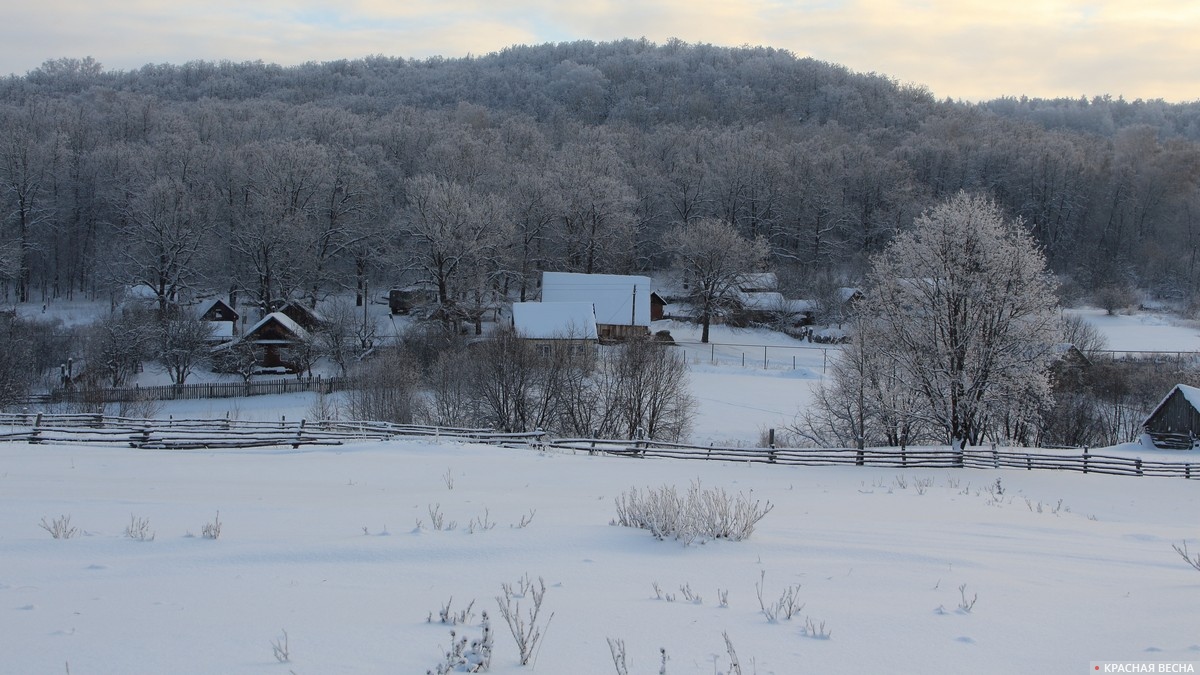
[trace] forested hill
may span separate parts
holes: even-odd
[[[500,278],[521,285],[542,269],[623,272],[661,267],[660,234],[673,223],[714,216],[770,241],[775,266],[799,294],[858,280],[868,258],[925,208],[960,190],[987,192],[1012,216],[1025,218],[1069,288],[1148,289],[1173,299],[1196,296],[1200,162],[1200,105],[1114,99],[998,100],[977,105],[936,99],[925,88],[764,47],[727,48],[668,41],[627,40],[518,46],[481,57],[413,60],[380,56],[291,67],[254,63],[197,62],[109,72],[91,59],[60,59],[0,83],[0,216],[0,284],[10,299],[90,293],[151,278],[162,289],[164,273],[181,288],[229,286],[253,297],[324,293],[349,283],[391,284],[428,277],[417,258],[431,204],[462,204],[466,218],[497,223],[491,240],[471,243],[475,276],[449,279],[449,293],[466,294]],[[163,258],[145,242],[164,223],[186,224],[204,234],[165,272],[146,261]]]

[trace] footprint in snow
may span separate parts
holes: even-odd
[[[965,636],[955,638],[955,641],[965,644],[974,644],[977,642],[973,638]]]

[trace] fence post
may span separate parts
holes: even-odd
[[[770,427],[768,437],[768,447],[774,449],[775,447],[775,429]]]
[[[1027,468],[1028,471],[1032,471],[1032,459],[1030,455],[1026,454],[1025,456],[1026,460]]]
[[[1142,458],[1136,458],[1134,463],[1136,474],[1139,476],[1143,476]]]
[[[999,467],[999,455],[996,443],[992,443],[991,447],[993,460],[993,468],[998,469]]]
[[[901,446],[900,452],[901,456],[901,462],[903,467],[907,467],[907,454],[905,446]]]
[[[1189,463],[1184,463],[1184,475],[1185,479],[1191,479],[1191,468],[1190,470],[1191,464]]]
[[[1085,475],[1089,472],[1089,468],[1088,464],[1089,460],[1089,448],[1085,445],[1083,448],[1083,453],[1082,458],[1083,462],[1082,471]]]
[[[293,449],[298,449],[301,443],[302,437],[306,422],[306,420],[302,419],[297,430],[296,437],[292,445]]]
[[[43,415],[40,411],[36,416],[31,434],[28,442],[31,444],[40,444],[40,431]]]

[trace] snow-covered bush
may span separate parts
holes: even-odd
[[[482,612],[481,637],[476,640],[470,640],[467,636],[458,637],[455,631],[451,631],[451,645],[444,655],[444,661],[433,669],[427,670],[426,675],[446,675],[453,672],[465,672],[472,673],[487,672],[490,667],[493,645],[493,637],[487,612]]]
[[[657,539],[673,538],[687,545],[698,538],[707,539],[726,539],[738,541],[748,538],[753,532],[755,525],[773,509],[771,502],[761,503],[741,493],[731,497],[723,488],[702,488],[698,481],[692,483],[686,495],[680,497],[674,486],[665,485],[657,489],[647,488],[643,493],[634,487],[623,493],[615,500],[617,517],[613,524],[649,530]]]

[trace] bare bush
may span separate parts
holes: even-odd
[[[222,528],[222,523],[219,518],[219,511],[217,511],[214,521],[209,523],[205,523],[202,529],[202,536],[207,539],[217,540],[220,536]]]
[[[1186,540],[1180,545],[1172,545],[1172,547],[1183,559],[1186,563],[1198,571],[1200,571],[1200,552],[1193,557],[1188,550]]]
[[[80,533],[78,529],[70,524],[70,515],[62,515],[48,522],[44,516],[39,525],[39,526],[47,531],[55,539],[68,539],[76,536]]]
[[[409,425],[421,414],[420,379],[417,369],[403,350],[390,348],[377,351],[372,359],[361,364],[354,370],[355,386],[345,394],[346,415],[352,419],[383,421]]]
[[[271,644],[274,656],[278,662],[285,663],[290,661],[290,647],[287,632],[283,629],[281,638],[276,638],[271,641]]]
[[[150,530],[148,518],[141,518],[131,514],[130,524],[125,528],[125,537],[140,541],[153,541],[155,537],[155,533]]]
[[[634,487],[620,495],[616,500],[617,518],[614,524],[645,529],[658,539],[673,538],[687,545],[698,538],[740,540],[748,538],[753,532],[755,525],[775,507],[770,502],[762,503],[740,493],[735,496],[729,495],[723,488],[705,489],[697,481],[692,483],[686,495],[681,497],[674,487],[669,485],[640,492]]]
[[[789,620],[803,609],[804,604],[799,602],[799,594],[800,584],[789,586],[782,591],[780,597],[774,602],[769,604],[764,601],[763,592],[765,584],[765,570],[760,573],[760,579],[756,586],[757,595],[762,613],[770,623],[776,623],[781,620]]]
[[[528,665],[533,658],[537,645],[553,617],[553,613],[547,618],[545,624],[539,625],[538,620],[542,610],[546,587],[544,580],[539,577],[536,586],[527,575],[518,580],[516,589],[506,583],[502,584],[502,595],[496,598],[499,608],[500,614],[505,620],[514,638],[519,652],[521,665]],[[529,598],[531,606],[526,608],[526,612],[522,614],[520,600]]]

